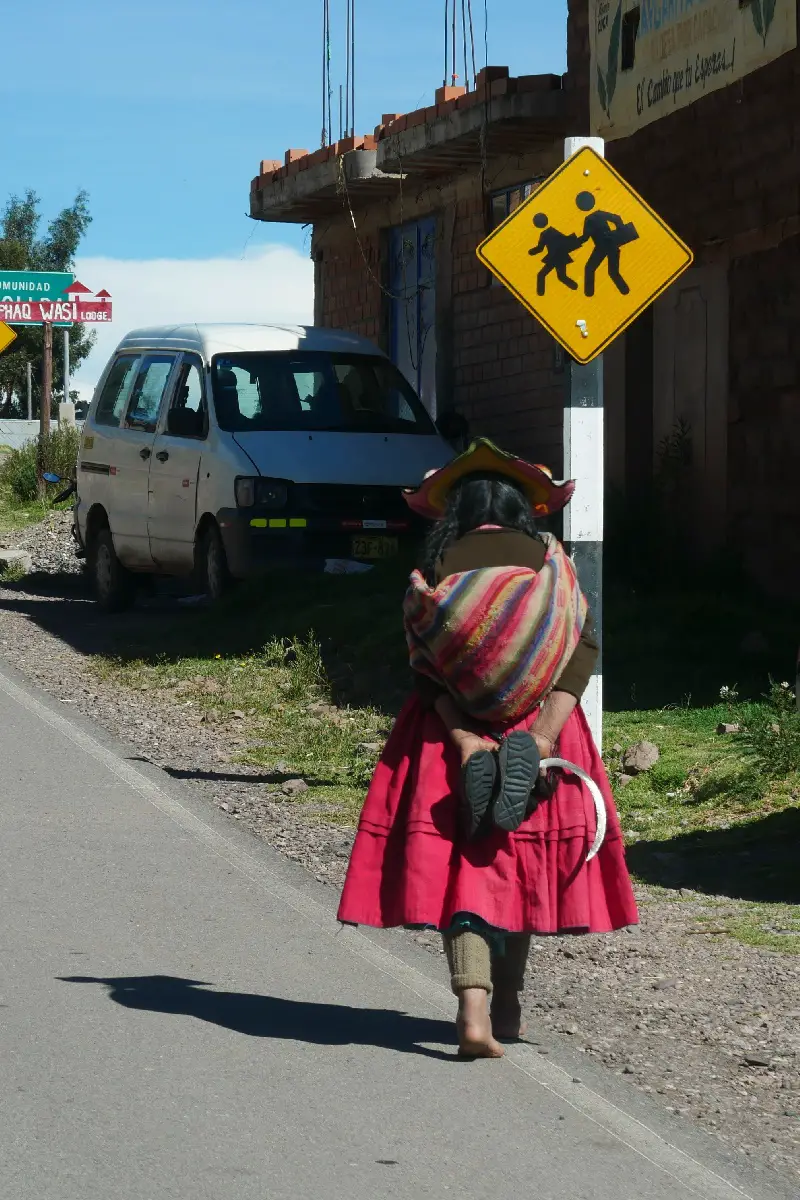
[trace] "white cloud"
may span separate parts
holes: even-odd
[[[313,265],[309,259],[290,248],[276,245],[263,248],[243,258],[212,258],[205,260],[128,260],[100,257],[78,258],[76,265],[76,277],[94,292],[104,287],[112,294],[114,318],[110,326],[96,325],[97,337],[95,348],[76,373],[73,384],[83,399],[89,399],[110,355],[126,332],[138,327],[185,322],[221,321],[313,323]]]

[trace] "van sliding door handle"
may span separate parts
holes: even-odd
[[[139,451],[141,459],[145,460],[149,459],[151,455],[151,450],[148,448],[143,448]]]
[[[166,451],[162,451],[156,454],[156,458],[161,462],[166,462],[169,458],[169,453]]]

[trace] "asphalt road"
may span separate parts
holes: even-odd
[[[540,1046],[515,1046],[503,1063],[461,1063],[454,1058],[453,1007],[442,965],[399,933],[369,934],[337,929],[334,896],[220,815],[202,807],[151,766],[0,669],[0,907],[0,1194],[12,1200],[226,1200],[370,1200],[431,1197],[557,1200],[787,1200],[792,1190],[721,1153],[715,1142],[683,1126],[545,1034],[531,1031]]]

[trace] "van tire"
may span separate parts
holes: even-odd
[[[87,566],[95,599],[102,612],[110,614],[122,612],[130,608],[134,602],[136,593],[136,581],[134,575],[123,566],[116,553],[110,528],[96,529],[90,540],[87,553]]]
[[[219,528],[215,522],[211,522],[206,527],[201,537],[199,548],[199,566],[203,592],[212,603],[218,603],[224,599],[231,590],[233,582],[228,566],[227,557]]]

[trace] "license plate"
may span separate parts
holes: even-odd
[[[393,557],[398,554],[398,538],[384,537],[355,537],[352,541],[352,553],[354,558],[377,560]]]

